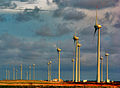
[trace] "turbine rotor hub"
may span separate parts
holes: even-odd
[[[75,40],[79,40],[79,37],[75,36],[73,36],[74,41]]]
[[[108,52],[107,54],[106,52],[105,56],[109,56]]]
[[[81,44],[79,43],[76,45],[79,47],[81,47]]]
[[[57,51],[60,52],[62,50],[59,48],[57,48]]]

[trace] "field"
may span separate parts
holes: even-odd
[[[39,80],[41,81],[35,80],[3,80],[1,81],[0,82],[0,88],[120,88],[120,82],[116,82],[106,83],[101,83],[91,82],[93,81],[84,83],[83,82],[79,82],[75,83],[70,81],[66,82],[55,82],[49,81],[51,82],[45,81]]]

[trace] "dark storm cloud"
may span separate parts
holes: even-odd
[[[6,21],[6,17],[5,19],[4,15],[0,15],[0,22],[2,22]]]
[[[55,10],[53,14],[53,17],[59,17],[63,15],[64,11],[64,9],[60,8],[56,10]]]
[[[1,2],[0,4],[0,8],[3,9],[14,9],[18,6],[17,5],[16,3],[12,3],[9,1],[7,2]]]
[[[116,3],[120,0],[53,0],[54,3],[55,1],[56,5],[57,3],[59,7],[73,7],[82,8],[91,9],[95,9],[97,4],[99,6],[97,7],[101,9],[104,8],[111,7],[116,5]]]
[[[37,7],[33,8],[35,9],[25,9],[22,13],[18,13],[16,16],[16,20],[21,22],[22,21],[28,21],[33,19],[40,20],[41,20],[40,17],[40,9]]]
[[[72,10],[67,11],[64,15],[63,19],[68,20],[75,20],[76,21],[81,20],[86,16],[84,12],[80,11],[81,12],[74,10],[70,9]]]
[[[103,15],[105,16],[101,19],[99,19],[100,23],[103,24],[107,23],[111,24],[114,20],[115,17],[112,12],[107,12]]]
[[[55,28],[52,28],[46,25],[41,27],[40,29],[36,30],[35,34],[36,32],[36,35],[47,37],[57,37],[65,35],[70,33],[71,31],[71,30],[67,25],[66,23],[62,24],[58,24]]]
[[[26,2],[30,0],[28,0],[19,0],[22,2]]]
[[[40,61],[40,64],[44,64],[43,63],[45,64],[48,59],[49,56],[53,56],[55,54],[51,53],[50,54],[50,50],[52,50],[52,48],[54,49],[54,47],[53,47],[52,47],[52,43],[46,42],[42,40],[41,41],[31,42],[26,42],[20,39],[15,37],[8,34],[3,34],[5,35],[0,36],[0,51],[1,55],[0,53],[1,60],[5,60],[4,64],[5,63],[10,63],[12,62],[7,62],[8,60],[14,58],[12,59],[16,58],[17,59],[16,62],[22,61],[23,63],[27,63],[37,62],[40,60],[43,62],[41,63]],[[32,61],[32,62],[29,61],[33,60]],[[53,49],[53,53],[54,51]],[[36,61],[37,59],[38,61]],[[3,58],[5,59],[2,59]]]
[[[120,28],[120,22],[119,21],[115,24],[114,25],[115,28]]]
[[[58,8],[60,9],[55,10],[53,14],[53,17],[63,17],[64,20],[69,20],[78,21],[83,19],[87,16],[86,15],[85,13],[81,11],[77,11],[76,9],[72,8],[66,9],[62,8]]]
[[[117,21],[113,26],[118,29],[119,27],[120,29],[120,15]]]

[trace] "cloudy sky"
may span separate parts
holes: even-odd
[[[36,77],[36,79],[43,80],[47,80],[47,64],[50,59],[53,63],[52,64],[52,78],[56,78],[58,69],[57,65],[58,61],[58,58],[56,50],[56,46],[62,48],[61,57],[61,78],[65,80],[72,80],[72,61],[74,50],[73,52],[74,47],[74,43],[72,38],[75,31],[78,37],[79,35],[80,41],[78,41],[82,44],[81,51],[81,79],[94,80],[96,79],[97,65],[97,59],[96,55],[97,47],[97,32],[94,37],[94,30],[96,5],[98,5],[98,23],[102,25],[101,34],[101,54],[104,58],[104,80],[106,76],[106,61],[105,52],[109,52],[109,80],[120,80],[120,69],[119,71],[120,66],[119,62],[120,58],[120,37],[119,39],[120,33],[119,31],[120,27],[120,0],[0,0],[0,64],[1,74],[5,74],[5,68],[11,69],[15,64],[16,68],[21,64],[25,64],[22,66],[26,67],[31,64],[36,64],[36,74],[39,74],[39,77]],[[2,79],[6,77],[2,77]],[[24,76],[25,78],[25,73]]]

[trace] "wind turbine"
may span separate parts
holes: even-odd
[[[78,56],[77,58],[78,54],[78,48],[77,47],[79,46],[77,46],[79,38],[79,37],[76,36],[76,33],[73,37],[74,43],[76,43],[76,73],[75,78],[76,76],[75,82],[77,82],[77,64]]]
[[[13,80],[15,80],[15,67],[13,67]]]
[[[49,76],[50,78],[49,79],[51,82],[51,67],[52,61],[49,61],[50,69],[49,67],[50,72]]]
[[[28,80],[28,70],[26,73],[26,80]]]
[[[35,80],[35,64],[33,64],[33,80]]]
[[[48,82],[49,80],[49,61],[48,63]]]
[[[8,70],[8,80],[10,80],[10,70]]]
[[[102,26],[97,23],[97,8],[96,11],[96,22],[94,26],[95,29],[94,34],[95,34],[98,29],[98,40],[97,43],[98,41],[97,50],[97,80],[98,84],[100,81],[100,28],[102,28]]]
[[[59,48],[57,48],[58,56],[59,60],[58,71],[58,80],[60,83],[60,55],[61,49]]]
[[[78,62],[79,60],[78,67],[79,71],[78,72],[78,80],[80,83],[80,50],[81,44],[79,43],[77,44],[79,51],[79,56],[78,54],[79,59]]]
[[[74,81],[74,61],[76,60],[72,59],[73,65],[73,83]]]
[[[7,74],[8,70],[6,68],[6,81],[7,79]]]
[[[103,82],[103,56],[101,56],[100,60],[101,58],[101,82]]]
[[[29,65],[29,80],[31,80],[31,65]]]
[[[105,53],[105,55],[107,58],[107,72],[106,77],[106,81],[109,82],[108,75],[108,59],[109,53]]]
[[[21,65],[21,81],[22,79],[22,63]]]
[[[17,79],[17,74],[18,70],[16,68],[16,81]]]

